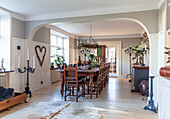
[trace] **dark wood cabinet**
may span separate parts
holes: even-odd
[[[140,92],[139,87],[139,83],[143,80],[148,80],[149,78],[149,66],[132,66],[132,71],[133,69],[132,73],[132,77],[133,89],[130,91],[135,92]]]

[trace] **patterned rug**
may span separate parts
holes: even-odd
[[[88,119],[99,119],[101,118],[99,114],[98,115],[99,110],[94,107],[92,103],[91,103],[87,100],[79,100],[79,102],[65,101],[47,102],[40,102],[37,104],[33,106],[28,107],[10,114],[2,118],[3,119]]]

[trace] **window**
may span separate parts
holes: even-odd
[[[67,63],[68,65],[69,59],[69,37],[59,33],[51,30],[51,44],[50,42],[51,46],[51,56],[59,55],[64,57],[65,61],[65,63]],[[55,62],[54,61],[56,57],[52,57],[51,60],[51,62]]]
[[[11,29],[11,21],[10,23],[11,19],[10,14],[0,10],[0,12],[4,13],[0,15],[0,62],[1,62],[3,58],[4,60],[4,64],[3,64],[6,69],[6,70],[10,70],[10,52],[11,54],[10,48],[11,48],[10,44],[10,40],[11,36],[10,37]]]

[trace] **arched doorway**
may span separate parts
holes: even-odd
[[[30,43],[31,43],[33,37],[36,32],[37,31],[39,31],[37,30],[41,28],[44,27],[55,30],[56,31],[58,31],[62,33],[64,32],[64,33],[72,37],[73,38],[75,38],[74,35],[70,34],[65,32],[61,29],[60,29],[53,25],[43,24],[45,25],[40,25],[33,29],[33,30],[29,36],[28,43],[28,48]],[[114,19],[109,19],[105,20],[106,22],[109,21],[114,21],[125,20],[134,22],[138,24],[144,29],[148,36],[149,40],[149,45],[150,45],[149,48],[152,49],[151,47],[150,36],[149,32],[143,23],[138,20],[129,18],[112,18]],[[152,62],[151,61],[151,56],[149,56],[149,64],[150,66]],[[69,25],[69,24],[73,24],[71,22],[69,23],[65,23]],[[120,57],[120,62],[121,62],[121,58]],[[121,67],[121,64],[120,65],[119,67]],[[118,71],[121,72],[121,71],[122,70]],[[78,23],[80,22],[75,22]],[[151,50],[150,53],[152,52]],[[85,21],[84,23],[86,23]]]
[[[32,46],[31,45],[32,40],[35,34],[40,28],[44,27],[49,29],[53,29],[59,31],[61,30],[61,32],[65,32],[53,25],[48,24],[44,24],[44,25],[37,26],[37,27],[33,29],[33,30],[29,36],[28,43],[28,47]],[[144,24],[138,20],[129,18],[115,18],[113,19],[108,19],[105,21],[110,20],[116,20],[114,21],[119,20],[125,20],[134,22],[138,24],[142,27],[143,27],[143,28],[147,34],[149,39],[149,44],[150,49],[152,49],[151,45],[150,44],[151,44],[150,40],[150,36],[149,32]],[[150,71],[151,74],[151,71],[152,67],[151,67],[153,64],[151,61],[152,59],[151,60],[151,55],[149,55],[149,62],[150,68],[151,66]],[[67,34],[73,37],[74,39],[74,36],[68,33]],[[120,61],[121,63],[121,59],[120,57]],[[118,68],[121,69],[121,68],[122,67]],[[118,71],[121,72],[121,71],[122,70]],[[152,52],[151,50],[150,53]],[[121,54],[120,55],[121,57]],[[120,65],[121,67],[121,64]]]

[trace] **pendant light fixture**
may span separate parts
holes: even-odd
[[[97,42],[96,42],[92,36],[92,24],[90,24],[90,35],[88,39],[84,41],[80,44],[80,49],[81,47],[90,48],[97,48],[98,46]]]

